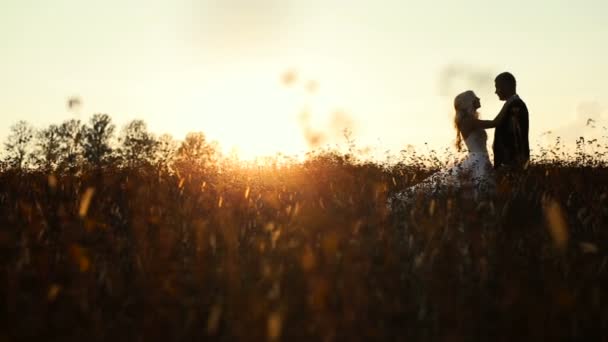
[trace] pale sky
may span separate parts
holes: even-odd
[[[567,133],[567,127],[580,127],[588,113],[604,123],[608,117],[608,43],[608,6],[605,1],[483,1],[479,0],[445,1],[217,0],[136,0],[122,1],[52,0],[0,0],[0,137],[5,138],[10,125],[22,118],[41,128],[76,116],[85,121],[94,113],[109,113],[119,127],[131,119],[144,119],[154,133],[170,133],[180,140],[188,131],[203,131],[226,150],[236,146],[245,157],[282,151],[292,153],[307,150],[300,113],[308,107],[310,114],[306,127],[329,136],[328,143],[339,141],[332,120],[335,111],[343,112],[341,122],[350,122],[357,144],[392,151],[425,143],[440,149],[451,146],[454,139],[452,98],[460,92],[472,88],[482,99],[481,115],[491,119],[502,106],[493,92],[493,77],[501,71],[511,71],[518,79],[518,92],[530,109],[530,139],[533,147],[547,129]],[[70,96],[79,96],[83,104],[78,114],[68,111],[65,103]],[[286,86],[280,77],[290,69],[297,75],[293,84]],[[308,93],[305,86],[312,80],[319,86],[315,93]]]

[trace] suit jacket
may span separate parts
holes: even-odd
[[[494,134],[494,139],[492,147],[494,154],[494,166],[496,169],[502,166],[506,166],[516,168],[523,166],[529,159],[530,154],[528,137],[529,125],[529,113],[526,105],[521,99],[517,98],[509,103],[505,109],[507,112],[504,117],[496,128]]]

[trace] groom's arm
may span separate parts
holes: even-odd
[[[510,128],[514,138],[515,150],[520,163],[529,160],[529,143],[528,139],[529,127],[529,114],[526,106],[523,102],[512,105],[512,114],[510,120]]]
[[[520,110],[520,114],[517,119],[519,123],[519,134],[518,138],[520,142],[520,154],[522,158],[526,161],[530,159],[530,144],[528,140],[529,126],[529,116],[528,109],[522,101],[522,105]]]

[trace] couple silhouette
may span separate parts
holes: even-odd
[[[521,171],[527,167],[530,155],[528,134],[529,130],[529,114],[526,104],[517,93],[516,89],[517,83],[515,78],[510,72],[504,72],[495,77],[495,93],[501,101],[505,102],[500,111],[493,120],[481,120],[477,110],[482,106],[479,97],[471,90],[460,93],[454,98],[454,125],[456,129],[456,148],[461,151],[463,141],[467,151],[466,157],[452,167],[437,172],[421,182],[415,185],[398,192],[389,198],[389,208],[393,208],[396,204],[410,202],[420,195],[431,196],[450,191],[460,191],[463,195],[478,199],[494,194],[497,176]],[[487,147],[487,136],[486,129],[495,128],[492,146],[494,163],[491,163]]]

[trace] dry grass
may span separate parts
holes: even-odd
[[[75,175],[6,171],[0,174],[0,339],[5,340],[337,340],[406,340],[427,341],[450,340],[604,340],[608,338],[607,274],[608,170],[601,164],[564,163],[548,159],[535,163],[517,177],[501,179],[497,198],[480,204],[448,197],[422,201],[404,211],[389,214],[384,205],[388,195],[425,177],[430,171],[422,167],[402,164],[384,165],[354,161],[343,155],[328,153],[312,156],[305,162],[259,168],[229,164],[217,172],[191,172],[179,175],[148,168],[128,169],[110,167]]]

